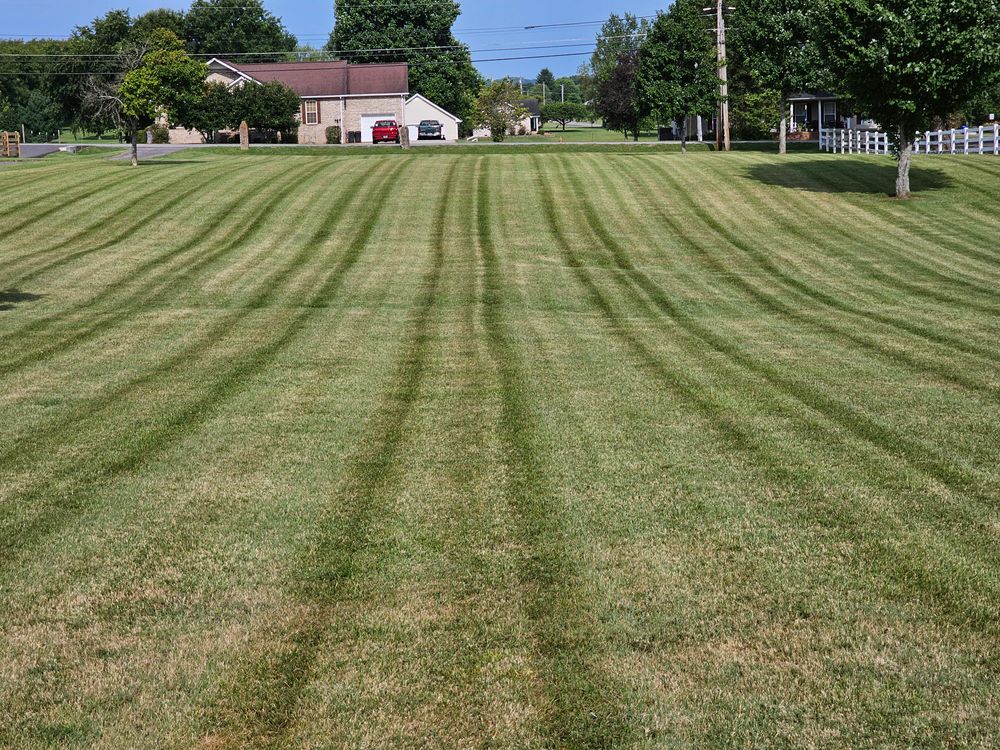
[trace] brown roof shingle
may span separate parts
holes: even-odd
[[[270,63],[243,64],[219,60],[229,66],[260,82],[280,81],[303,97],[398,94],[408,93],[408,65],[404,63],[372,64],[349,64],[345,61]]]

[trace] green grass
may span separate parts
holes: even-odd
[[[0,747],[343,748],[993,747],[1000,715],[1000,425],[999,162],[989,157],[917,157],[912,202],[890,200],[895,165],[888,158],[747,152],[679,154],[649,150],[505,151],[264,152],[250,157],[201,149],[133,168],[98,158],[0,169],[5,208],[0,237]]]
[[[520,137],[517,140],[527,140],[548,142],[553,141],[557,142],[561,139],[566,142],[603,142],[630,142],[634,139],[625,136],[622,132],[607,129],[599,126],[589,127],[580,126],[574,127],[568,126],[564,131],[557,123],[549,122],[544,124],[544,134]],[[657,134],[655,130],[640,133],[640,142],[657,142]]]

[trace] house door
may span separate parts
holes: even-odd
[[[373,143],[372,130],[376,121],[388,119],[397,120],[396,115],[392,113],[385,113],[381,114],[364,114],[361,118],[361,137],[363,143]],[[402,125],[401,122],[396,124]]]

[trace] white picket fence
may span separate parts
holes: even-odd
[[[914,148],[914,153],[935,154],[983,154],[1000,155],[1000,124],[995,124],[973,128],[929,131],[918,133]],[[890,152],[888,135],[880,131],[824,128],[819,131],[819,150],[837,153],[886,154]]]

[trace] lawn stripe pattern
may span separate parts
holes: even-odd
[[[915,158],[913,202],[889,199],[893,162],[880,157],[619,151],[529,151],[201,152],[132,168],[70,155],[0,174],[18,209],[0,224],[0,672],[0,745],[15,747],[470,747],[591,748],[882,745],[992,747],[997,721],[1000,623],[1000,424],[997,165],[993,160]]]

